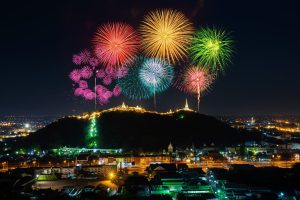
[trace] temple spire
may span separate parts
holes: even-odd
[[[184,110],[190,110],[188,104],[188,100],[186,98],[186,102],[185,105]]]

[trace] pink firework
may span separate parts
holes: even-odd
[[[183,79],[182,86],[182,90],[188,93],[192,93],[197,94],[202,92],[209,88],[214,79],[214,76],[210,74],[208,70],[205,68],[199,67],[195,66],[197,67],[189,67],[184,74]]]
[[[93,40],[94,48],[94,52],[104,66],[108,68],[113,68],[120,67],[128,60],[134,57],[138,53],[139,39],[138,35],[135,31],[131,26],[125,23],[108,23],[98,28],[97,32],[96,32]]]
[[[105,77],[106,74],[104,70],[101,69],[96,71],[96,76],[97,78],[101,78]]]
[[[214,80],[214,75],[210,74],[208,70],[205,68],[197,66],[192,66],[187,69],[184,74],[181,81],[181,84],[179,88],[188,93],[196,94],[197,96],[198,106],[198,110],[199,112],[200,97],[202,92],[208,89]]]
[[[107,91],[103,93],[102,92],[99,96],[98,94],[98,98],[100,105],[102,105],[106,104],[110,101],[109,100],[112,96],[113,95],[112,92],[108,91]]]
[[[114,94],[110,91],[107,91],[102,95],[106,97],[104,98],[110,99],[113,95]]]
[[[95,89],[97,94],[99,94],[97,95],[103,94],[107,91],[109,90],[105,87],[101,85],[96,85]]]
[[[117,85],[116,85],[113,90],[113,95],[115,96],[119,96],[121,93],[121,87]]]
[[[75,82],[79,82],[81,77],[81,75],[80,70],[76,69],[74,70],[69,74],[69,78],[73,81]]]
[[[128,71],[128,69],[124,67],[120,68],[116,71],[115,76],[115,78],[121,78],[127,75]]]
[[[100,105],[104,105],[108,103],[109,101],[109,99],[104,96],[98,96],[99,103]]]
[[[79,87],[83,89],[87,89],[88,88],[88,84],[87,81],[83,80],[80,80],[78,84],[79,84]]]
[[[75,56],[74,54],[72,60],[74,64],[79,65],[83,62],[82,61],[81,56],[75,54]]]
[[[81,51],[78,56],[81,58],[81,62],[87,64],[89,64],[89,62],[91,58],[91,54],[89,50],[85,49]]]
[[[80,73],[82,78],[87,79],[91,78],[93,74],[93,72],[92,68],[91,68],[87,66],[86,66],[82,68]]]
[[[95,58],[91,58],[89,59],[89,63],[92,67],[96,67],[98,64],[98,60]]]
[[[103,78],[103,84],[106,85],[110,85],[112,82],[112,78],[109,76],[107,76]]]
[[[80,96],[84,94],[84,89],[79,87],[80,88],[76,88],[74,92],[75,97],[76,96]]]
[[[87,89],[85,90],[83,95],[86,100],[93,100],[95,97],[95,93],[89,89]]]
[[[107,68],[106,67],[105,72],[108,76],[113,77],[115,76],[117,70],[113,68]]]

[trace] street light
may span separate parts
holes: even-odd
[[[115,177],[115,174],[112,172],[109,173],[109,178],[112,179]]]

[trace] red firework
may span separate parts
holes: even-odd
[[[189,67],[184,74],[183,78],[182,87],[183,91],[190,93],[197,94],[206,90],[210,86],[214,79],[214,76],[209,73],[207,69],[200,67]]]
[[[133,28],[133,27],[125,23],[108,23],[100,27],[99,27],[95,34],[93,41],[94,47],[94,52],[97,57],[102,64],[106,67],[114,67],[112,68],[121,67],[127,60],[131,59],[138,53],[139,39],[138,35]]]
[[[197,66],[193,66],[191,67],[190,67],[185,71],[180,84],[179,88],[185,92],[187,93],[196,94],[197,96],[198,106],[198,110],[199,112],[200,97],[202,92],[208,89],[214,80],[214,75],[210,74],[208,70],[202,67]]]

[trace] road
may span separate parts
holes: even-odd
[[[109,180],[105,180],[87,179],[67,179],[63,180],[47,181],[36,181],[33,186],[34,187],[38,189],[45,189],[50,188],[54,190],[60,190],[65,186],[71,186],[77,188],[82,188],[88,185],[97,186],[102,185],[112,189],[117,189],[117,185],[116,185]]]

